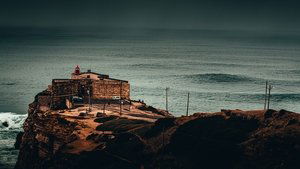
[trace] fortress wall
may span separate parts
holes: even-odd
[[[91,83],[91,94],[92,99],[111,99],[115,96],[121,96],[122,99],[130,99],[130,85],[128,82],[116,80],[107,79],[103,80],[90,80],[92,81],[85,79],[56,79],[52,81],[52,89],[51,89],[53,97],[52,98],[52,108],[54,109],[58,109],[65,108],[66,106],[66,99],[70,97],[71,96],[76,96],[83,97],[85,103],[88,99],[88,95],[89,83]]]
[[[122,97],[124,96],[124,98],[129,99],[130,99],[130,84],[128,83],[123,83],[123,87],[121,88],[123,88]]]
[[[64,80],[53,80],[52,85],[52,96],[53,94],[52,101],[52,108],[57,109],[65,108],[66,106],[66,98],[70,96],[67,95],[78,95],[78,89],[80,84],[79,80],[73,80],[68,79]]]
[[[79,80],[66,80],[64,81],[53,81],[52,86],[52,91],[53,95],[57,96],[62,95],[66,95],[77,94],[78,92],[79,84],[80,86]]]
[[[94,81],[92,85],[93,98],[96,99],[101,99],[103,98],[110,99],[114,96],[121,96],[121,98],[125,99],[129,99],[130,97],[130,86],[129,84],[125,82],[115,81],[111,80],[111,81],[100,80],[98,81]]]
[[[89,77],[90,79],[97,80],[103,79],[107,79],[110,77],[107,75],[99,74],[91,72],[90,73],[88,72],[84,72],[84,73],[77,75],[73,73],[71,76],[71,79],[87,79]]]

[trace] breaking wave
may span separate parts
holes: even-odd
[[[22,115],[9,112],[0,112],[0,169],[13,169],[17,159],[18,153],[18,149],[17,151],[14,147],[15,140],[17,135],[21,130],[22,132],[22,126],[27,116],[28,115]]]
[[[198,82],[207,83],[224,82],[251,82],[259,80],[257,79],[241,75],[224,74],[220,73],[209,73],[205,74],[199,74],[189,75],[185,77],[194,81]]]
[[[9,112],[4,112],[0,113],[0,131],[7,130],[21,129],[24,122],[27,116],[28,115],[22,115]]]

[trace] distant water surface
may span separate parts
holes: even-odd
[[[16,118],[19,114],[21,119],[27,111],[28,104],[33,101],[35,94],[47,88],[53,78],[68,78],[76,64],[80,65],[83,70],[91,69],[96,72],[107,74],[114,78],[128,80],[131,85],[131,95],[133,99],[140,99],[151,105],[160,108],[165,108],[165,88],[170,86],[169,97],[169,109],[177,117],[186,113],[186,107],[187,93],[190,92],[190,113],[199,112],[213,112],[222,109],[262,109],[264,101],[265,81],[269,80],[273,86],[271,100],[271,109],[285,109],[300,112],[300,32],[260,32],[213,30],[159,30],[151,29],[145,30],[111,29],[97,29],[90,31],[76,31],[64,29],[10,28],[0,28],[0,113],[1,120]],[[0,128],[0,166],[11,166],[17,153],[12,150],[13,139],[19,129],[11,129]]]
[[[70,31],[62,29],[1,28],[0,37],[0,95],[0,111],[7,112],[26,113],[27,105],[32,101],[35,94],[46,88],[53,78],[68,78],[75,65],[79,64],[83,70],[91,69],[96,72],[108,74],[112,77],[129,80],[132,86],[131,94],[133,99],[141,99],[151,105],[161,108],[165,108],[164,101],[164,89],[170,86],[170,111],[179,116],[185,113],[187,91],[191,93],[190,112],[207,111],[218,111],[222,108],[259,109],[263,107],[264,82],[268,79],[274,86],[271,107],[275,109],[284,108],[293,111],[300,111],[300,35],[296,32],[269,32],[189,30],[142,30],[102,29],[90,31]]]

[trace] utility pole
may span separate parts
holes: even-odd
[[[122,102],[123,104],[122,97],[122,82],[120,82],[120,101],[119,99],[120,107],[120,117],[122,114]]]
[[[105,114],[106,103],[104,101],[103,110],[103,114]]]
[[[91,112],[91,98],[90,89],[87,90],[89,91],[87,91],[89,95],[89,112]]]
[[[122,106],[123,102],[120,98],[120,117],[122,114]]]
[[[166,111],[169,112],[168,109],[168,95],[169,87],[166,87],[165,91],[166,89]]]
[[[187,107],[186,116],[188,116],[189,112],[189,101],[190,93],[188,91],[187,98]]]
[[[266,110],[267,103],[267,99],[268,85],[268,81],[266,81],[265,88],[265,99],[264,106],[264,110]]]
[[[269,84],[268,93],[268,98],[267,109],[269,109],[270,101],[271,93],[271,89],[274,87],[270,85]]]
[[[89,96],[88,100],[89,104],[88,102],[89,106],[89,114],[91,111],[91,80],[89,80],[88,83],[88,90],[87,88],[88,98]]]

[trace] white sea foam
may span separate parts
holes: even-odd
[[[9,112],[0,112],[0,168],[11,169],[13,168],[16,162],[18,154],[18,150],[14,149],[14,145],[16,137],[17,137],[17,133],[22,130],[22,126],[27,116],[28,115],[17,114]]]
[[[27,116],[28,115],[17,114],[9,112],[1,112],[0,115],[0,131],[6,130],[21,129],[24,122]],[[5,124],[6,122],[7,126]]]

